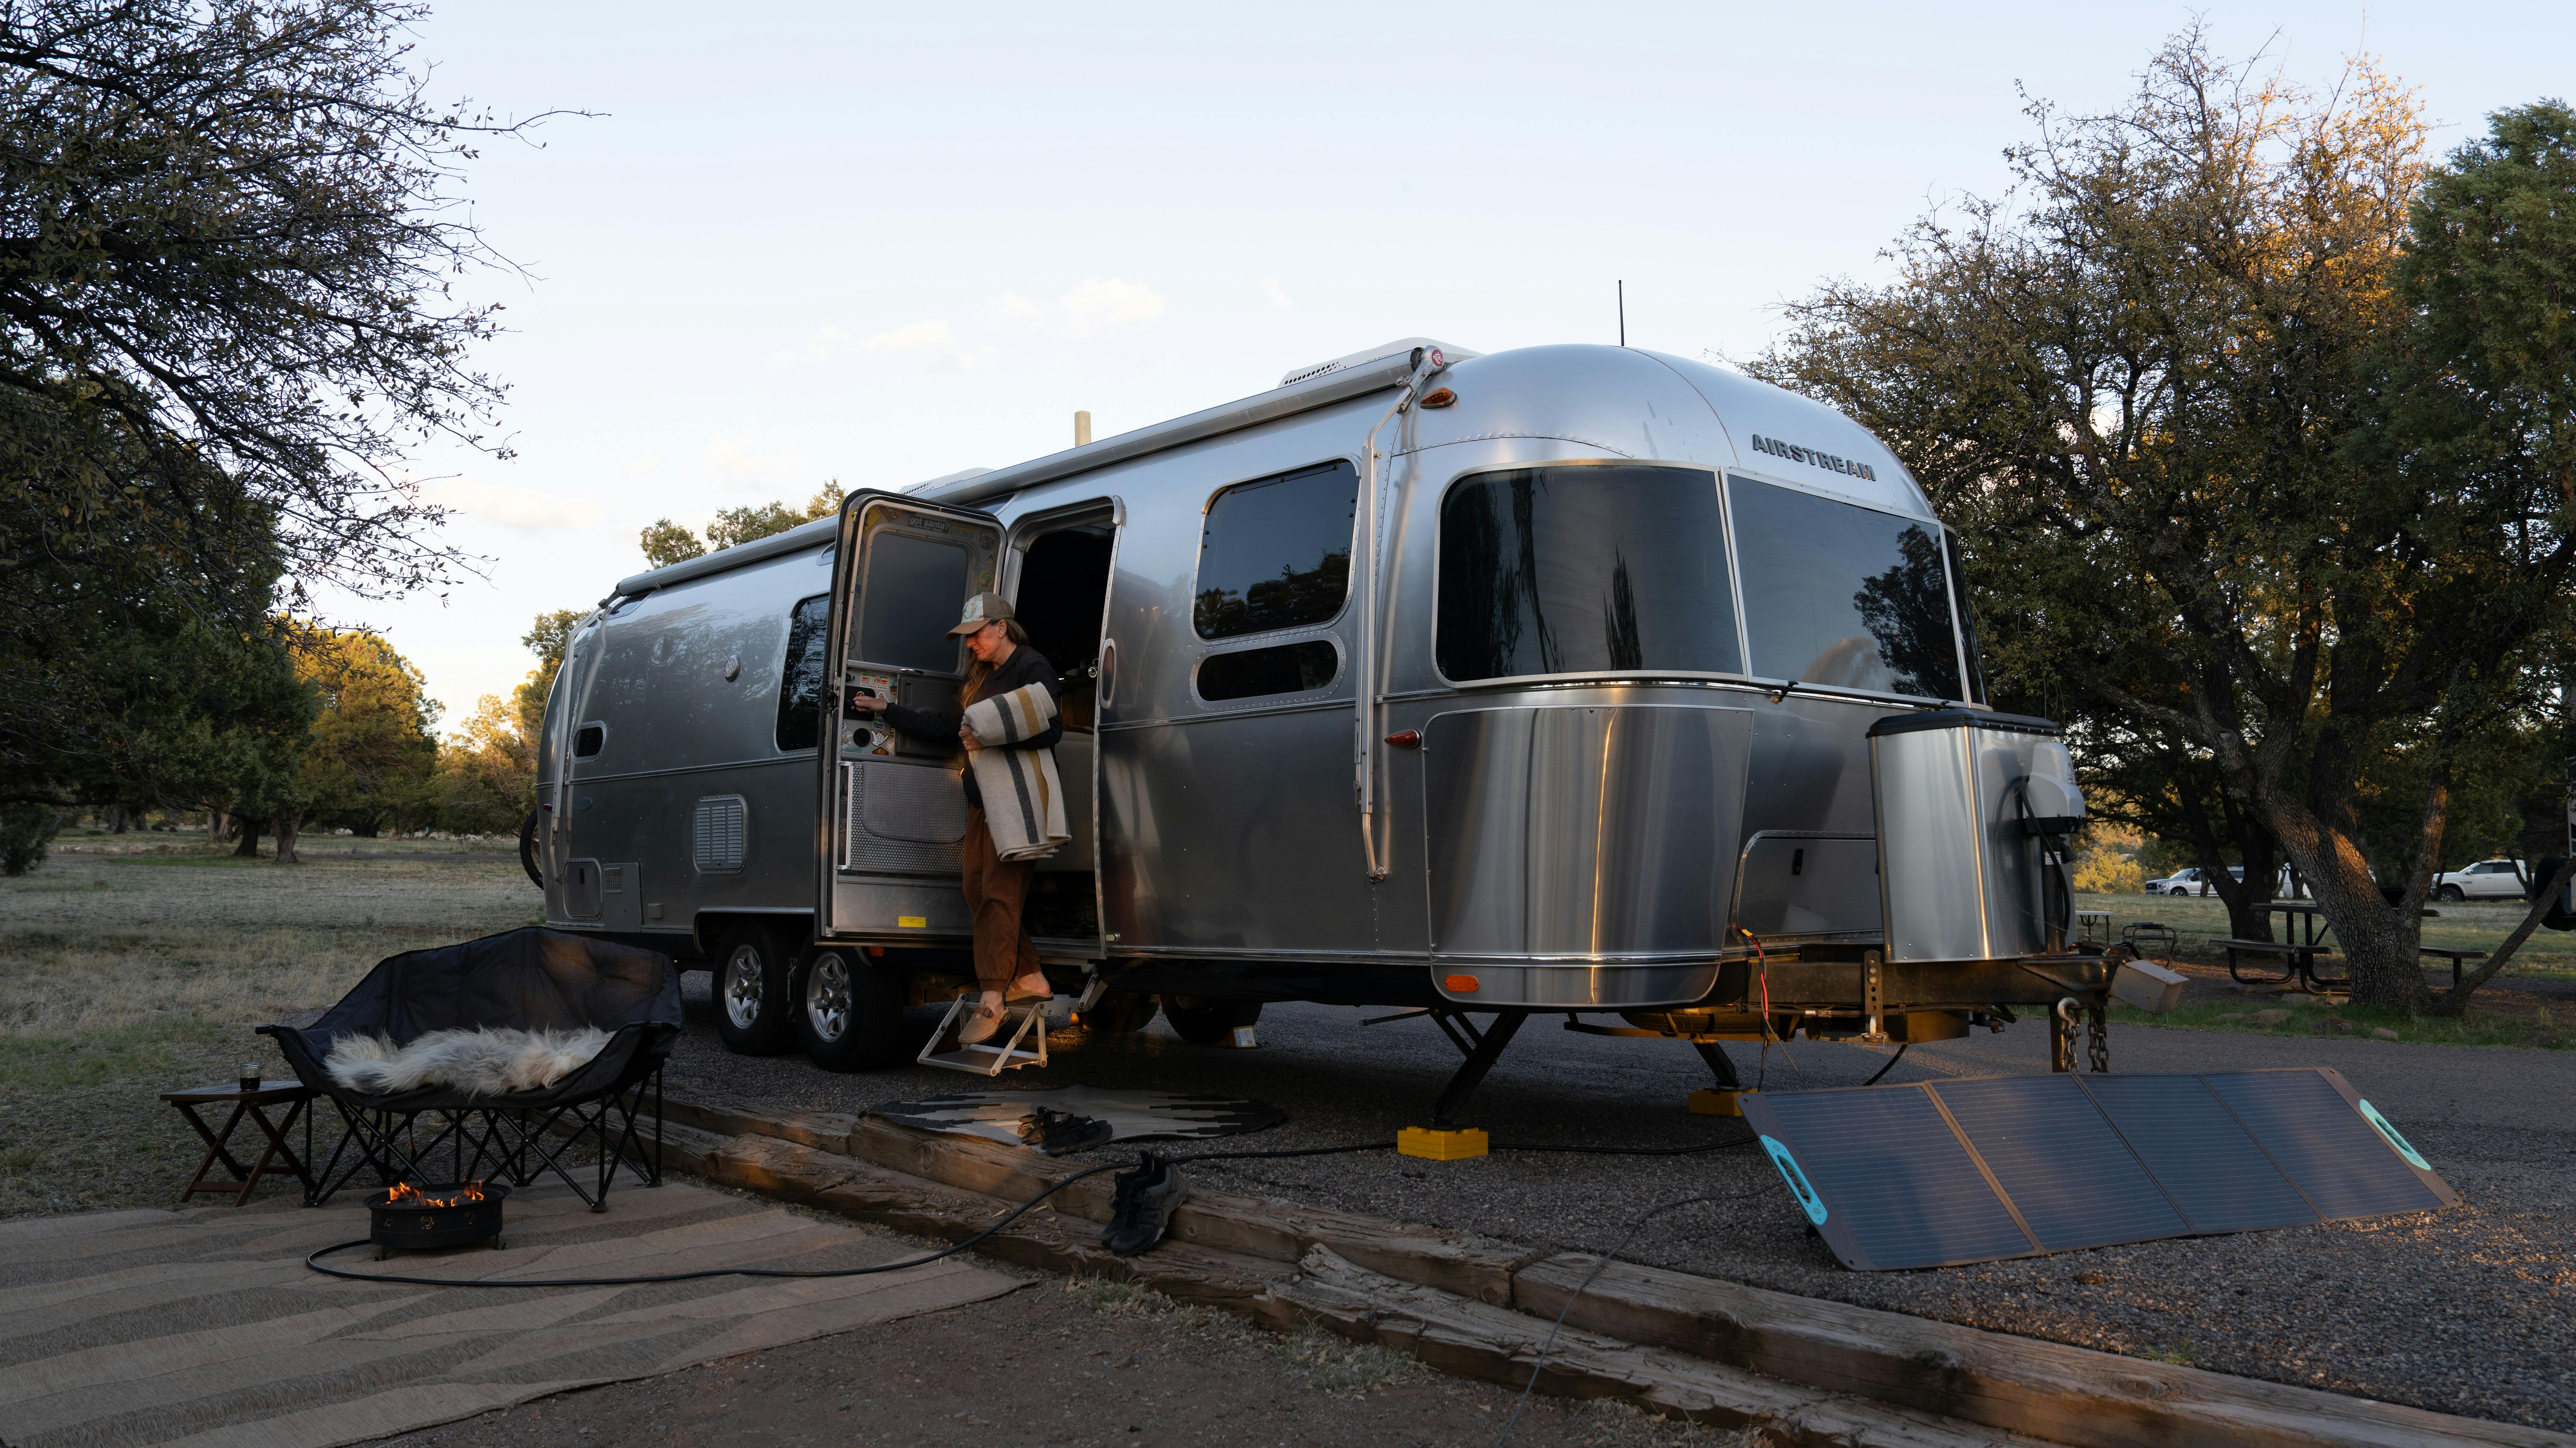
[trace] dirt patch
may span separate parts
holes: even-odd
[[[1216,1443],[1491,1445],[1520,1395],[1495,1385],[1443,1378],[1400,1354],[1311,1331],[1280,1335],[1121,1284],[1040,1279],[1032,1288],[993,1301],[819,1339],[670,1375],[563,1395],[381,1443],[409,1448],[519,1448],[525,1444],[650,1445],[654,1448],[915,1444],[1098,1445],[1133,1448]],[[1534,1396],[1509,1439],[1519,1448],[1758,1448],[1762,1437],[1674,1423],[1615,1402],[1580,1403]]]

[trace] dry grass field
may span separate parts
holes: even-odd
[[[154,1098],[161,1089],[231,1079],[246,1060],[280,1076],[283,1062],[252,1027],[332,1003],[381,957],[533,923],[540,901],[502,842],[463,844],[483,857],[458,857],[458,843],[315,838],[296,867],[209,851],[184,835],[73,838],[29,876],[0,880],[0,1216],[170,1203],[201,1149],[175,1112]],[[2158,919],[2183,931],[2189,956],[2226,926],[2216,900],[2089,896],[2083,907],[2112,909],[2115,924]],[[2448,906],[2439,927],[2446,940],[2500,939],[2519,917],[2517,905]],[[2507,978],[2565,979],[2576,972],[2576,939],[2542,933]],[[2503,1044],[2532,1025],[2500,1018],[2464,1032],[2446,1024],[2439,1039]],[[2254,1029],[2211,1005],[2183,1024],[2204,1029]]]
[[[155,1099],[159,1090],[231,1079],[247,1060],[274,1078],[285,1071],[272,1045],[252,1027],[333,1002],[382,957],[533,922],[540,900],[514,861],[439,858],[456,844],[321,839],[295,867],[235,858],[167,837],[71,843],[26,877],[0,880],[0,1216],[170,1203],[203,1149],[174,1110]]]

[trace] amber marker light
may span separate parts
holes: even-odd
[[[1475,993],[1480,990],[1480,981],[1476,976],[1465,974],[1452,974],[1444,977],[1443,984],[1444,989],[1454,994],[1466,994]]]
[[[1384,741],[1387,745],[1403,748],[1419,747],[1421,736],[1419,730],[1405,730],[1386,736]]]
[[[1445,386],[1433,390],[1421,397],[1419,405],[1424,408],[1429,409],[1446,408],[1456,403],[1457,397],[1453,390]]]

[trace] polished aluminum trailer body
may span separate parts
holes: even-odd
[[[746,927],[953,973],[971,928],[955,881],[964,803],[947,753],[859,727],[843,709],[854,687],[916,700],[955,689],[963,658],[925,628],[986,587],[1011,595],[1070,685],[1062,763],[1076,842],[1042,869],[1031,920],[1051,967],[1137,990],[1197,996],[1627,1013],[1700,1038],[1772,1029],[1755,999],[1854,1034],[1903,1037],[1908,1012],[1976,1013],[2099,986],[2085,969],[2037,978],[2005,959],[1910,968],[1902,1000],[1880,974],[1883,927],[1869,727],[1896,712],[1983,706],[1954,555],[1923,493],[1887,448],[1831,408],[1699,362],[1626,348],[1561,345],[1464,358],[1420,346],[1360,358],[1256,398],[1012,468],[853,497],[842,517],[625,581],[574,640],[550,701],[540,776],[548,921],[703,956]],[[1349,541],[1311,567],[1262,553],[1339,529]]]

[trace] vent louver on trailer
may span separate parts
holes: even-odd
[[[696,805],[694,826],[695,846],[695,869],[701,873],[736,873],[743,867],[745,852],[746,803],[742,796],[703,797]]]
[[[2195,1075],[2016,1077],[1829,1091],[1746,1094],[1744,1113],[1811,1222],[1844,1265],[1859,1271],[1945,1266],[2176,1236],[2221,1233],[2435,1208],[2459,1200],[2396,1130],[2331,1068],[2304,1068]]]

